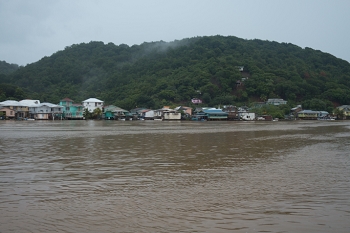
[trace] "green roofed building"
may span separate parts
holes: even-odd
[[[130,114],[130,112],[119,107],[112,105],[108,105],[110,106],[105,106],[104,109],[103,114],[103,118],[107,120],[111,120],[125,118],[130,119],[132,118],[132,114]]]
[[[192,119],[198,119],[215,120],[227,120],[228,116],[228,113],[221,110],[222,109],[210,108],[202,108],[201,110],[197,111],[195,115]]]

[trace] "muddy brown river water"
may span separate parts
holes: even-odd
[[[89,121],[0,121],[0,232],[73,232],[232,232],[350,232],[350,121],[236,122],[217,122]]]

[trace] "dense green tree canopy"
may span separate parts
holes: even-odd
[[[19,69],[19,66],[16,64],[10,64],[5,61],[0,61],[0,74],[6,74],[4,75],[10,74],[14,72],[18,69]]]
[[[112,43],[94,42],[78,44],[66,47],[63,51],[59,51],[49,57],[45,57],[38,61],[18,69],[13,73],[0,75],[0,84],[5,83],[21,89],[26,98],[38,99],[54,103],[58,103],[60,99],[68,97],[78,102],[91,97],[95,97],[103,100],[108,104],[112,104],[128,109],[136,107],[158,108],[166,104],[189,105],[191,98],[201,98],[206,105],[234,104],[241,103],[247,104],[257,101],[264,101],[270,98],[282,98],[292,103],[316,104],[315,99],[323,101],[328,105],[350,104],[350,64],[329,54],[309,48],[304,49],[292,44],[258,40],[246,40],[231,36],[211,36],[209,37],[198,37],[169,42],[153,42],[130,46],[124,44],[116,45]],[[244,67],[242,72],[239,67]]]
[[[23,89],[17,86],[9,84],[1,83],[0,84],[0,102],[7,100],[21,100],[25,98],[26,96],[26,95]]]

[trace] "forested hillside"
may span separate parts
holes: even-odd
[[[18,69],[20,67],[16,64],[10,64],[5,61],[0,61],[0,75],[4,74],[6,75],[12,73]]]
[[[295,45],[291,44],[257,40],[246,40],[235,37],[212,36],[210,37],[199,37],[170,42],[154,42],[131,46],[122,44],[118,46],[112,43],[92,42],[69,46],[49,57],[44,57],[39,61],[20,68],[13,73],[0,76],[0,83],[9,84],[23,88],[26,97],[56,103],[61,99],[68,97],[78,102],[91,97],[95,97],[103,100],[108,104],[113,104],[128,109],[140,106],[151,108],[158,108],[162,106],[175,104],[188,105],[191,98],[201,98],[207,106],[211,106],[227,104],[248,104],[258,101],[264,101],[269,98],[283,98],[293,104],[313,104],[330,105],[350,104],[350,64],[329,54],[309,48],[303,49]],[[243,71],[239,71],[239,67],[244,67]]]
[[[14,72],[20,68],[17,64],[10,64],[5,61],[0,61],[0,101],[6,100],[7,98],[16,99],[22,99],[25,97],[25,93],[22,89],[15,85],[9,84],[11,83],[10,78],[8,75]]]

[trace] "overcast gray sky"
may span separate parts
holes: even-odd
[[[0,0],[0,60],[21,65],[32,63],[63,49],[67,46],[84,42],[96,41],[111,42],[117,45],[124,43],[130,45],[162,40],[168,42],[198,36],[209,36],[214,35],[235,36],[245,39],[259,39],[272,41],[292,43],[301,47],[308,47],[328,53],[345,60],[350,61],[350,0],[182,0],[36,0]]]

